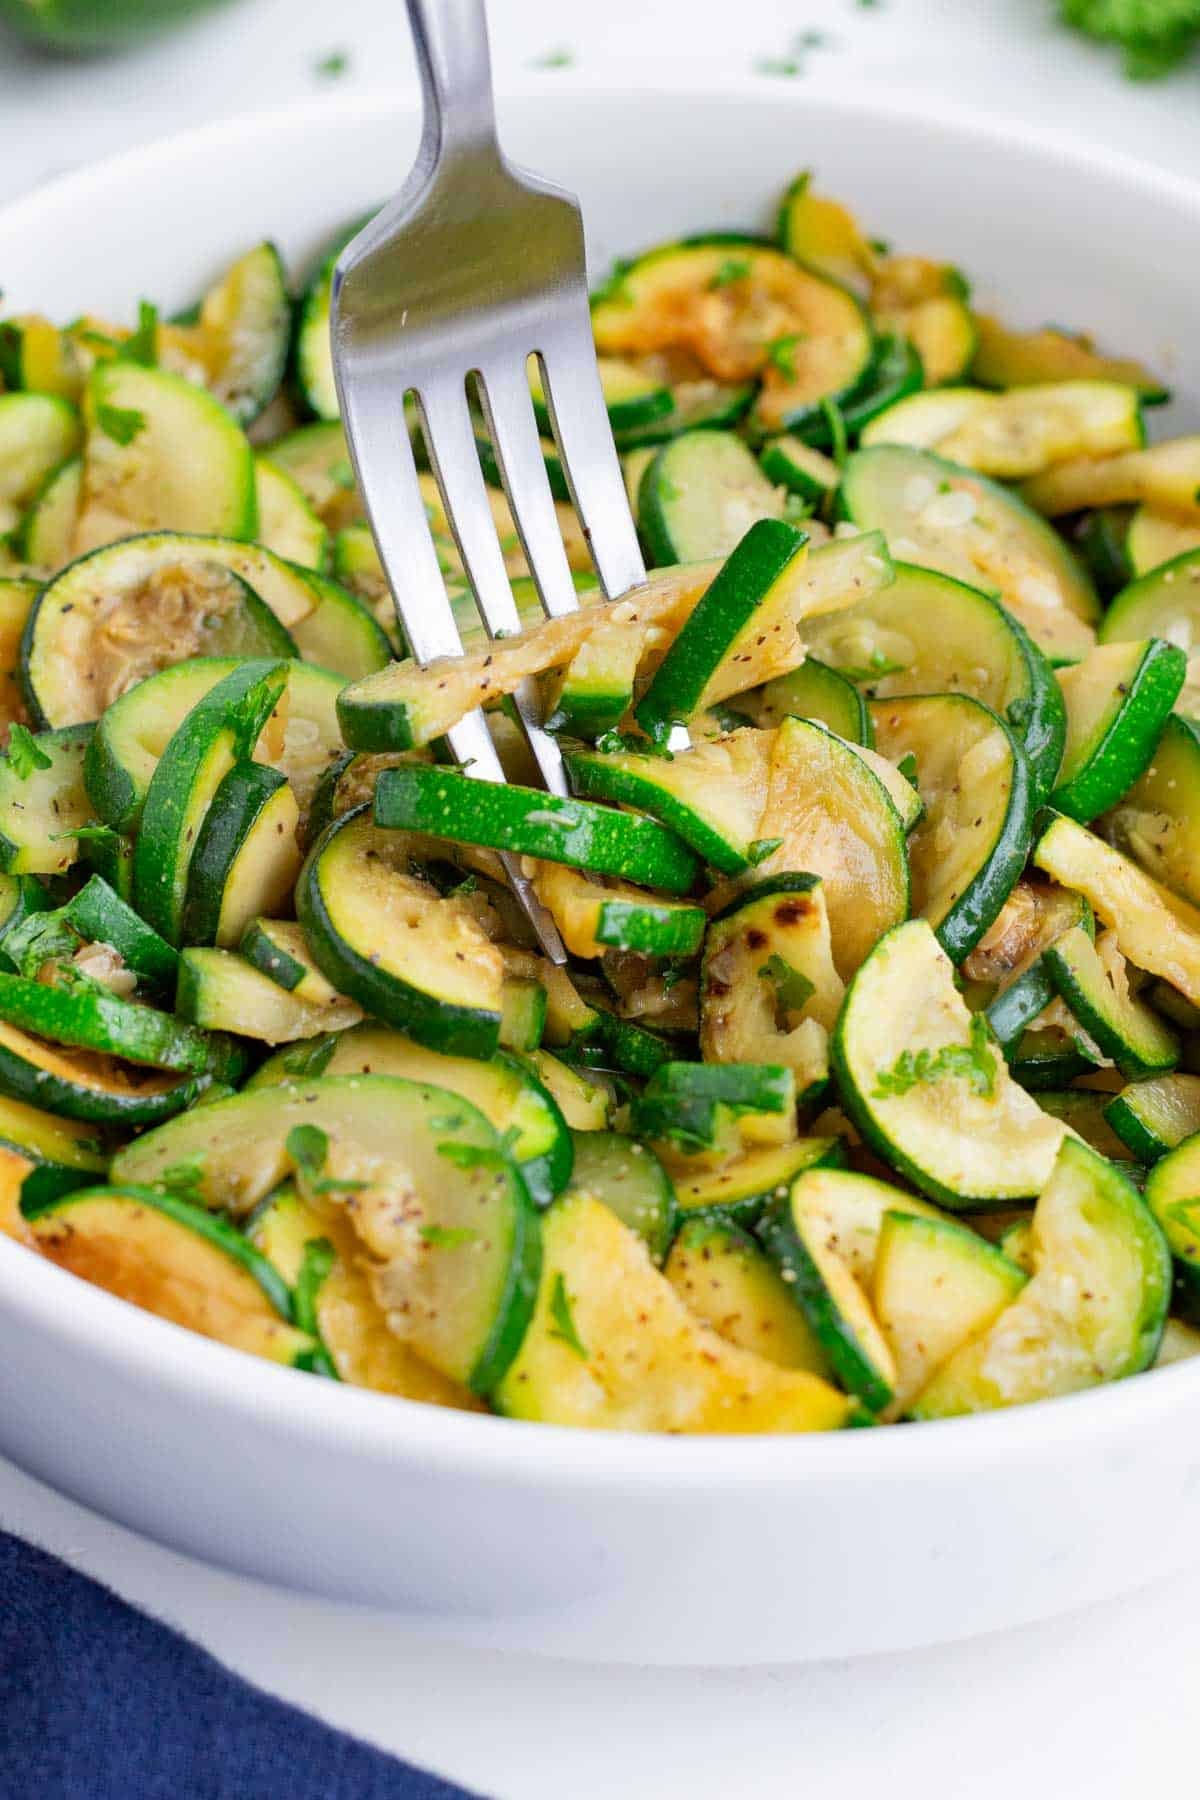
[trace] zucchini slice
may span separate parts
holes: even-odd
[[[22,685],[32,716],[52,727],[94,720],[138,682],[168,667],[198,656],[296,656],[290,627],[314,609],[317,597],[303,575],[259,548],[163,533],[121,542],[76,560],[44,589],[30,615],[22,644]]]
[[[291,1325],[288,1288],[271,1264],[226,1221],[172,1194],[128,1186],[78,1190],[23,1210],[40,1252],[63,1269],[135,1305],[216,1341],[294,1367],[309,1368],[320,1347],[315,1338]]]
[[[271,462],[296,482],[308,503],[331,532],[366,523],[364,504],[358,491],[342,426],[336,420],[302,426],[274,439],[267,448]]]
[[[250,921],[258,914],[279,911],[290,899],[302,861],[297,839],[299,811],[295,794],[281,773],[257,762],[239,762],[224,776],[201,823],[189,866],[181,929],[183,941],[193,945],[214,945],[227,949],[239,943]]]
[[[639,483],[638,526],[651,564],[661,566],[730,556],[754,522],[784,517],[784,493],[769,479],[741,438],[730,432],[705,430],[682,433],[659,450]]]
[[[0,1023],[0,1093],[67,1118],[107,1125],[135,1127],[157,1123],[193,1105],[205,1091],[209,1078],[187,1076],[122,1061],[106,1054],[62,1047],[5,1023]]]
[[[12,537],[13,550],[30,567],[51,576],[72,560],[82,495],[83,464],[81,458],[73,457],[48,475]]]
[[[99,364],[89,379],[84,398],[85,437],[82,511],[76,539],[81,553],[140,532],[173,531],[246,539],[253,538],[257,523],[253,452],[239,425],[219,402],[184,378],[122,359]]]
[[[1142,447],[1144,439],[1139,396],[1133,387],[1109,382],[1077,381],[1026,388],[999,395],[972,388],[944,388],[905,399],[872,420],[861,436],[863,448],[893,443],[933,451],[955,463],[1007,481],[1033,476],[1071,458],[1104,456]]]
[[[566,752],[565,764],[573,790],[581,796],[636,808],[661,821],[711,866],[725,874],[738,875],[751,866],[751,852],[766,802],[772,737],[768,732],[742,728],[668,757],[629,750],[606,752]]]
[[[807,1369],[787,1369],[729,1343],[697,1318],[672,1285],[654,1266],[643,1241],[597,1198],[582,1194],[558,1201],[543,1220],[543,1268],[535,1313],[520,1350],[492,1399],[510,1417],[603,1429],[721,1433],[791,1432],[839,1428],[849,1420],[852,1403]]]
[[[1163,1331],[1171,1289],[1170,1259],[1160,1230],[1134,1187],[1108,1162],[1074,1137],[1061,1143],[1051,1176],[1039,1197],[1032,1223],[1032,1250],[1035,1272],[1028,1284],[989,1329],[952,1354],[916,1399],[911,1416],[923,1419],[954,1416],[1073,1393],[1139,1372],[1153,1363]]]
[[[1187,519],[1200,519],[1200,436],[1181,437],[1145,448],[1105,457],[1084,457],[1062,464],[1022,483],[1024,501],[1038,512],[1052,517],[1100,506],[1137,503]]]
[[[20,579],[11,579],[0,576],[0,726],[26,721],[28,717],[19,680],[20,646],[28,616],[38,592],[36,582]]]
[[[1109,1121],[1107,1113],[1110,1097],[1105,1091],[1081,1088],[1039,1091],[1039,1105],[1046,1111],[1061,1119],[1094,1150],[1111,1161],[1128,1162],[1128,1149]],[[1169,1081],[1175,1077],[1163,1077]]]
[[[186,1164],[195,1171],[197,1192],[206,1204],[244,1214],[291,1172],[287,1138],[297,1125],[323,1132],[327,1144],[321,1178],[340,1202],[367,1257],[373,1291],[398,1336],[441,1373],[484,1394],[496,1386],[522,1339],[533,1303],[539,1264],[539,1220],[520,1175],[501,1148],[499,1136],[474,1105],[440,1087],[394,1077],[354,1075],[258,1089],[215,1102],[137,1140],[119,1154],[115,1181],[156,1184],[173,1165]]]
[[[1104,1105],[1104,1118],[1118,1139],[1139,1162],[1152,1163],[1200,1130],[1200,1076],[1183,1073],[1171,1073],[1132,1083]]]
[[[768,481],[816,507],[837,489],[841,478],[837,463],[797,437],[785,435],[768,442],[763,448],[759,460],[762,473]]]
[[[1084,824],[1114,805],[1144,773],[1153,760],[1162,731],[1187,677],[1187,656],[1175,644],[1153,638],[1145,641],[1104,643],[1057,676],[1066,702],[1067,732],[1063,761],[1050,805]]]
[[[9,318],[0,323],[0,376],[7,389],[54,396],[69,401],[77,401],[82,388],[82,377],[75,345],[71,337],[42,315],[28,314]]]
[[[1099,628],[1100,643],[1130,642],[1152,637],[1165,639],[1191,658],[1200,646],[1200,549],[1179,556],[1155,568],[1117,593]],[[1189,668],[1189,677],[1180,700],[1180,710],[1191,715],[1200,712],[1200,679]]]
[[[676,1201],[681,1213],[719,1216],[753,1228],[769,1200],[786,1196],[793,1180],[810,1167],[837,1166],[845,1154],[841,1139],[831,1137],[804,1137],[783,1145],[755,1146],[716,1168],[698,1170],[675,1178]]]
[[[960,694],[915,696],[872,702],[872,718],[878,750],[895,762],[914,756],[924,814],[907,841],[914,911],[931,923],[951,960],[961,962],[995,921],[1024,868],[1032,832],[1033,801],[1025,758],[1008,726],[980,702]]]
[[[1057,1090],[1078,1078],[1094,1074],[1101,1065],[1097,1049],[1067,1015],[1063,1022],[1037,1023],[1026,1029],[1016,1041],[1005,1048],[1005,1055],[1011,1077],[1029,1093]],[[1054,1115],[1061,1118],[1061,1110]]]
[[[909,878],[904,823],[886,787],[855,747],[844,743],[814,721],[786,717],[775,734],[766,802],[759,828],[765,847],[778,843],[759,863],[761,878],[798,870],[820,876],[831,930],[834,964],[844,980],[859,966],[880,936],[909,912]]]
[[[1053,657],[1072,659],[1091,647],[1098,604],[1089,579],[1058,535],[1011,491],[928,452],[900,446],[883,445],[854,453],[846,463],[839,503],[846,517],[866,530],[883,530],[893,555],[902,560],[931,568],[997,595],[1028,631],[1037,645]]]
[[[1055,885],[1022,879],[1017,883],[991,927],[963,963],[963,973],[970,981],[982,983],[987,993],[986,1018],[998,1042],[1007,1050],[1053,1001],[1056,991],[1045,956],[1049,947],[1068,930],[1078,926],[1090,936],[1095,930],[1090,908],[1082,897]]]
[[[662,1264],[672,1243],[676,1214],[674,1190],[669,1175],[649,1147],[622,1133],[597,1130],[572,1133],[574,1162],[566,1193],[573,1196],[587,1195],[607,1206],[618,1219],[641,1237],[656,1264]]]
[[[854,683],[867,699],[929,694],[965,693],[985,704],[1007,722],[1023,746],[1038,800],[1044,799],[1057,778],[1065,736],[1065,706],[1051,666],[1020,625],[994,598],[943,573],[897,562],[894,582],[839,612],[809,620],[804,631],[812,653]]]
[[[225,1038],[211,1036],[154,1007],[122,997],[76,970],[72,980],[47,981],[0,972],[0,1020],[22,1032],[36,1034],[64,1046],[93,1051],[147,1067],[228,1081],[237,1079],[244,1067],[243,1053]]]
[[[1094,944],[1086,932],[1075,926],[1056,940],[1046,951],[1047,968],[1064,1003],[1101,1053],[1115,1063],[1127,1080],[1136,1080],[1173,1069],[1179,1058],[1179,1042],[1166,1023],[1131,991],[1127,967],[1111,933],[1106,933]]]
[[[607,884],[573,869],[547,862],[536,864],[532,879],[535,892],[554,920],[571,955],[584,958],[596,958],[609,948],[668,956],[692,956],[700,949],[708,919],[702,905],[658,898],[626,883]]]
[[[300,1000],[321,1005],[332,1005],[337,993],[313,960],[302,926],[294,921],[258,917],[250,922],[238,946],[241,954],[279,986]]]
[[[262,454],[255,457],[256,504],[258,517],[257,539],[273,553],[305,567],[323,570],[329,555],[328,532],[293,478]]]
[[[789,184],[782,197],[776,217],[775,233],[782,248],[799,262],[852,289],[873,274],[878,262],[877,253],[862,233],[852,213],[844,205],[811,190],[812,171],[803,171]]]
[[[968,302],[968,288],[960,272],[952,266],[911,255],[890,256],[874,269],[870,297],[871,311],[878,328],[907,337],[919,354],[927,387],[938,387],[963,380],[977,346],[975,323]]]
[[[821,881],[814,875],[796,874],[754,884],[713,919],[705,940],[702,970],[700,1048],[706,1062],[779,1064],[792,1069],[801,1103],[814,1099],[828,1081],[828,1039],[844,996],[844,986],[833,964],[830,928]]]
[[[19,1155],[28,1165],[21,1181],[21,1201],[32,1207],[79,1187],[93,1186],[104,1179],[110,1155],[95,1126],[58,1116],[7,1096],[0,1096],[0,1147]]]
[[[936,1369],[964,1344],[988,1330],[1026,1285],[1028,1275],[999,1248],[958,1222],[889,1210],[882,1221],[870,1295],[880,1329],[893,1354],[896,1369],[895,1402],[901,1413],[926,1386]]]
[[[827,1378],[830,1365],[789,1286],[754,1239],[737,1225],[718,1218],[697,1218],[686,1222],[673,1242],[663,1273],[692,1312],[726,1341],[784,1368],[802,1369]]]
[[[277,393],[285,373],[291,330],[291,306],[284,267],[277,248],[265,241],[241,256],[205,294],[194,326],[174,327],[174,335],[182,334],[184,348],[203,368],[205,386],[241,425],[249,425],[263,413]]]
[[[692,373],[685,379],[676,379],[675,359],[669,353],[661,356],[651,355],[638,359],[638,367],[655,378],[668,380],[672,409],[642,425],[614,430],[614,438],[626,464],[627,478],[631,464],[636,471],[638,454],[646,453],[640,470],[648,466],[658,445],[685,431],[698,429],[727,430],[737,426],[744,418],[757,392],[757,382],[723,383]],[[636,478],[630,485],[631,501],[636,514]],[[697,371],[701,365],[693,362],[688,367]],[[597,358],[602,367],[606,358]]]
[[[545,727],[584,739],[594,739],[617,727],[634,700],[634,683],[646,646],[647,633],[615,619],[606,619],[599,624],[557,677],[549,677],[544,710]]]
[[[297,886],[297,910],[315,960],[337,990],[432,1049],[488,1058],[498,1046],[504,976],[504,960],[463,900],[443,897],[427,882],[409,873],[409,853],[403,836],[374,827],[368,807],[361,807],[334,821],[313,846]]]
[[[59,875],[71,867],[79,855],[79,840],[73,833],[93,818],[93,809],[84,785],[84,766],[93,727],[88,725],[41,733],[32,739],[32,750],[22,753],[11,745],[0,761],[0,867],[12,874]]]
[[[767,645],[791,667],[803,657],[803,647],[795,631],[792,606],[798,578],[804,569],[807,541],[804,533],[778,519],[763,519],[748,528],[668,650],[634,712],[639,725],[654,741],[665,741],[671,728],[730,695],[758,683],[757,654]]]
[[[1030,331],[1013,330],[991,316],[975,315],[978,339],[971,367],[972,378],[988,388],[1008,389],[1079,380],[1113,382],[1136,388],[1144,405],[1159,404],[1169,398],[1165,385],[1135,361],[1107,356],[1097,351],[1090,339],[1049,326]]]
[[[1200,1137],[1190,1136],[1161,1156],[1153,1165],[1146,1180],[1145,1197],[1146,1205],[1164,1233],[1176,1270],[1176,1299],[1178,1308],[1193,1325],[1200,1319]]]
[[[814,719],[847,742],[871,748],[874,740],[869,711],[860,691],[839,671],[810,655],[797,669],[764,684],[760,692],[751,698],[751,710],[757,726],[771,728],[788,716]]]
[[[759,1237],[804,1314],[816,1340],[841,1385],[873,1413],[880,1413],[892,1402],[897,1377],[895,1362],[860,1282],[842,1250],[839,1230],[830,1230],[825,1208],[819,1203],[810,1210],[806,1202],[808,1176],[800,1176],[785,1199],[771,1203],[758,1227]],[[886,1193],[885,1183],[871,1183]]]
[[[219,683],[242,665],[235,659],[198,658],[159,672],[114,703],[98,722],[86,762],[86,785],[97,814],[115,828],[126,832],[137,825],[152,776],[165,748],[190,711]],[[261,734],[254,754],[287,776],[305,816],[326,771],[343,752],[335,704],[343,684],[340,677],[294,660],[288,662],[286,685],[275,710]]]
[[[664,382],[635,364],[616,357],[599,357],[596,364],[613,434],[637,431],[665,418],[674,408],[671,390]],[[553,426],[540,372],[532,358],[529,366],[531,396],[540,431],[544,434],[552,434]]]
[[[485,1062],[430,1050],[403,1034],[366,1022],[340,1034],[324,1046],[319,1066],[300,1073],[340,1076],[358,1074],[393,1076],[434,1085],[462,1095],[508,1140],[509,1152],[518,1164],[532,1197],[541,1205],[548,1204],[567,1184],[573,1167],[572,1136],[550,1092],[522,1059],[500,1053]],[[263,1065],[252,1080],[254,1087],[296,1079],[286,1065],[292,1059],[285,1053]]]
[[[613,1108],[612,1090],[605,1077],[575,1069],[545,1049],[540,1048],[521,1058],[552,1098],[571,1132],[605,1130],[610,1125]]]
[[[1194,1005],[1200,1005],[1200,909],[1170,892],[1123,855],[1073,820],[1057,816],[1047,828],[1033,849],[1033,862],[1061,884],[1085,896],[1099,919],[1113,930],[1121,953],[1135,966],[1166,981]]]
[[[608,605],[583,608],[531,626],[514,639],[490,643],[461,657],[440,659],[423,668],[410,660],[398,663],[346,688],[338,703],[345,740],[351,748],[368,751],[407,750],[432,742],[471,710],[516,691],[524,680],[567,665],[594,631],[613,618],[630,627],[654,627],[671,637],[719,572],[715,563],[657,572],[643,587]]]
[[[255,658],[239,664],[195,704],[166,746],[147,787],[134,856],[134,892],[138,912],[168,943],[179,944],[182,932],[188,880],[199,832],[220,785],[237,762],[250,755],[286,683],[288,665]]]
[[[84,942],[112,947],[127,969],[135,975],[139,985],[152,989],[173,989],[178,959],[176,950],[151,929],[103,877],[94,873],[61,910],[61,918],[76,931]]]
[[[913,343],[904,335],[886,333],[877,337],[875,354],[860,386],[835,407],[827,407],[806,418],[795,432],[806,444],[832,452],[839,448],[842,434],[850,441],[857,437],[872,419],[906,396],[919,391],[924,385],[925,373],[920,354]]]
[[[360,680],[387,667],[392,654],[391,640],[368,607],[354,594],[314,570],[304,572],[318,603],[313,611],[297,622],[291,631],[299,654],[309,662],[351,680]]]
[[[184,949],[180,955],[175,1003],[178,1014],[209,1031],[235,1032],[257,1041],[273,1045],[313,1038],[360,1023],[363,1013],[355,1003],[336,993],[328,1000],[312,1001],[287,992],[243,957],[223,949],[197,947]]]
[[[801,267],[785,254],[756,240],[726,238],[665,245],[641,255],[593,298],[592,323],[598,349],[605,354],[634,355],[678,349],[688,352],[719,382],[738,382],[761,376],[762,387],[751,411],[750,428],[759,437],[786,431],[818,409],[822,399],[838,400],[856,387],[869,366],[873,349],[872,331],[863,308],[850,292]]]
[[[78,411],[64,399],[46,394],[17,393],[0,395],[0,535],[9,533],[19,524],[22,512],[33,502],[47,477],[76,453],[82,436]]]
[[[438,766],[412,763],[381,771],[375,786],[374,819],[381,830],[413,831],[588,869],[597,874],[610,874],[675,894],[685,894],[692,888],[699,868],[695,857],[675,834],[651,819],[583,801],[564,799],[540,789],[486,782]]]
[[[1136,509],[1129,522],[1124,541],[1125,560],[1134,577],[1140,577],[1161,565],[1193,550],[1200,549],[1200,520],[1184,521],[1143,506]]]
[[[289,1283],[294,1318],[318,1337],[329,1363],[320,1370],[350,1384],[408,1399],[464,1410],[483,1411],[483,1404],[459,1384],[449,1380],[423,1362],[390,1331],[360,1262],[354,1233],[337,1206],[321,1196],[302,1197],[290,1182],[267,1198],[246,1223],[246,1236]]]
[[[924,1192],[954,1211],[1007,1205],[1036,1195],[1048,1179],[1065,1126],[1045,1113],[1013,1079],[990,1041],[985,1021],[971,1013],[954,987],[953,967],[926,921],[912,920],[895,928],[877,945],[852,982],[832,1042],[833,1067],[846,1111],[869,1144]]]

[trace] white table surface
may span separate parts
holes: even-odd
[[[1068,1619],[959,1646],[846,1663],[747,1670],[684,1671],[599,1669],[433,1644],[398,1620],[272,1591],[178,1557],[84,1512],[0,1461],[0,1524],[34,1539],[190,1634],[252,1680],[342,1726],[503,1800],[600,1800],[600,1796],[782,1796],[836,1786],[840,1796],[966,1794],[973,1800],[1082,1794],[1108,1800],[1164,1789],[1195,1764],[1193,1660],[1200,1657],[1200,1572]],[[605,79],[631,86],[785,79],[753,72],[758,59],[787,57],[799,32],[820,31],[828,41],[803,53],[803,82],[854,69],[863,81],[944,94],[1060,125],[1180,169],[1200,170],[1200,76],[1194,70],[1153,88],[1123,84],[1111,56],[1052,29],[1048,0],[742,0],[733,8],[702,0],[574,0],[492,0],[500,84],[555,51],[571,58],[540,77],[552,83]],[[0,39],[0,198],[89,158],[212,117],[310,96],[324,84],[317,64],[336,51],[348,57],[340,88],[376,92],[412,80],[400,0],[245,0],[235,9],[122,61],[74,66],[25,55]]]

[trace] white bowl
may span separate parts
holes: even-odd
[[[901,1648],[1020,1623],[1134,1587],[1193,1558],[1200,1475],[1200,1364],[1178,1366],[1084,1396],[965,1421],[818,1437],[680,1439],[565,1431],[443,1411],[334,1386],[237,1354],[136,1311],[0,1239],[0,1451],[67,1494],[172,1546],[247,1573],[334,1597],[402,1608],[474,1642],[621,1661],[751,1663]],[[1187,404],[1200,396],[1192,256],[1200,227],[1200,187],[1018,128],[908,113],[883,98],[763,86],[749,95],[614,95],[545,86],[505,110],[511,153],[581,194],[599,264],[615,252],[689,229],[760,221],[784,178],[805,164],[899,245],[957,260],[1018,321],[1064,318],[1169,369]],[[400,182],[416,141],[416,120],[355,100],[218,126],[115,159],[38,191],[0,213],[0,260],[7,310],[127,312],[140,295],[183,305],[231,251],[269,233],[293,260]]]

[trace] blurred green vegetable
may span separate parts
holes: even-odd
[[[137,43],[228,0],[0,0],[0,20],[37,45],[70,52],[87,52],[114,49]]]
[[[1090,35],[1123,48],[1125,72],[1133,79],[1153,79],[1168,73],[1191,54],[1200,36],[1200,0],[1059,0],[1061,13],[1067,22]]]

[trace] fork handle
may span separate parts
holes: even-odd
[[[406,0],[424,98],[424,128],[421,159],[430,167],[448,153],[489,148],[496,144],[496,127],[489,45],[484,0]]]

